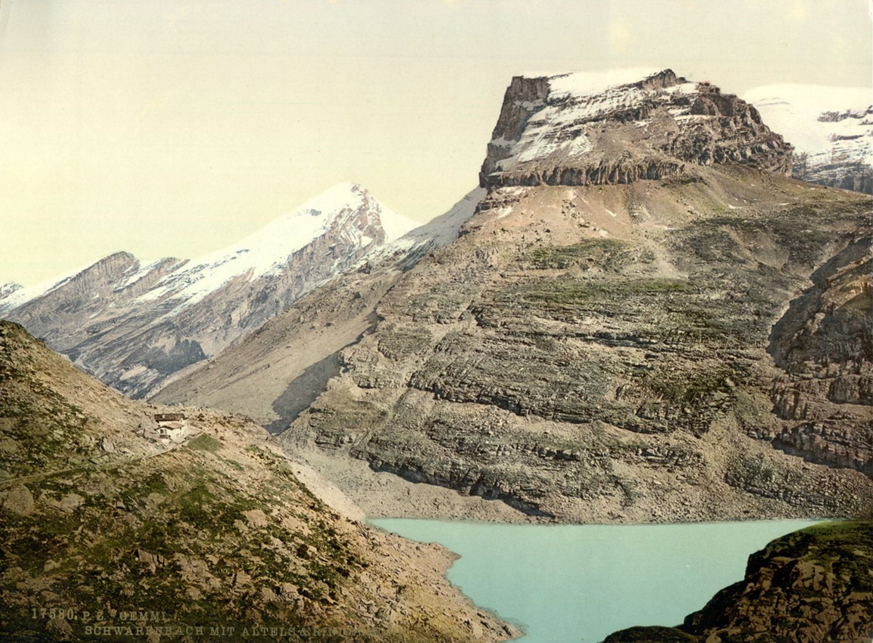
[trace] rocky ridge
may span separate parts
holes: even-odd
[[[806,187],[739,171],[734,177],[720,172],[693,184],[616,186],[584,191],[547,187],[494,189],[456,243],[427,257],[383,295],[375,310],[379,323],[359,341],[340,352],[339,371],[280,439],[295,453],[317,448],[338,458],[363,459],[373,469],[491,499],[499,499],[529,515],[581,521],[663,521],[848,514],[864,510],[869,480],[858,474],[805,465],[796,458],[781,457],[771,447],[784,422],[771,413],[771,388],[783,377],[766,354],[770,330],[788,302],[835,247],[853,242],[865,223],[866,202],[806,201]],[[842,215],[823,223],[820,212],[842,208]],[[791,204],[786,208],[768,196],[774,188]],[[743,190],[743,183],[770,182]],[[855,410],[869,416],[869,405]]]
[[[141,398],[154,391],[180,371],[215,354],[282,311],[303,294],[333,276],[353,266],[367,254],[406,233],[412,224],[388,211],[359,185],[347,184],[333,188],[233,246],[193,261],[166,259],[144,263],[128,253],[116,253],[87,268],[31,288],[10,290],[0,301],[0,316],[20,323],[89,372],[120,391]]]
[[[749,558],[745,579],[720,591],[702,610],[688,616],[680,627],[636,627],[609,635],[603,643],[778,643],[867,643],[873,636],[873,617],[869,608],[873,598],[873,577],[870,572],[873,561],[873,526],[868,521],[817,525],[777,539]]]
[[[170,447],[148,437],[157,412],[165,410],[125,398],[74,368],[15,324],[0,321],[0,449],[4,455],[0,479],[0,532],[4,553],[0,565],[0,637],[5,641],[201,640],[207,636],[236,640],[247,635],[280,637],[289,641],[410,641],[495,641],[511,637],[516,632],[468,602],[443,576],[452,556],[442,548],[408,542],[338,515],[299,481],[297,470],[261,429],[246,419],[199,409],[174,409],[185,414],[193,433],[184,443]]]
[[[278,316],[258,329],[248,341],[239,342],[214,358],[205,367],[194,370],[169,384],[154,396],[155,401],[191,404],[227,409],[252,417],[275,432],[286,430],[290,423],[324,388],[327,381],[340,370],[339,351],[357,341],[376,324],[375,306],[404,273],[430,252],[456,240],[464,224],[472,217],[486,191],[478,187],[436,219],[369,253],[354,269],[314,290],[293,305],[293,312]]]

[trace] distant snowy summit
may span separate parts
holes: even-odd
[[[13,294],[21,290],[22,286],[17,283],[10,282],[5,284],[0,284],[0,301],[6,300],[10,298]]]
[[[180,301],[178,311],[202,300],[235,279],[254,282],[261,278],[281,276],[296,253],[322,239],[329,240],[324,259],[330,264],[328,270],[331,274],[342,268],[349,258],[340,249],[357,248],[366,252],[400,237],[415,227],[416,223],[389,210],[357,183],[344,183],[335,186],[307,202],[292,212],[273,221],[233,246],[191,261],[164,277],[138,300],[142,302],[167,298]]]
[[[659,179],[687,174],[688,166],[739,163],[770,171],[788,173],[791,163],[791,146],[765,124],[755,108],[733,95],[723,94],[719,88],[706,82],[690,82],[668,69],[627,69],[610,71],[554,74],[531,74],[514,78],[504,97],[503,106],[480,175],[480,185],[578,185],[627,183],[643,179]]]
[[[341,240],[366,249],[394,241],[414,228],[419,224],[389,210],[357,183],[345,183],[336,185],[287,214],[273,221],[236,244],[190,261],[166,258],[155,261],[142,262],[132,257],[129,266],[114,285],[113,292],[125,291],[144,281],[170,262],[171,268],[136,298],[141,302],[167,298],[183,306],[191,305],[207,297],[235,278],[252,282],[261,277],[281,274],[292,255],[325,235],[334,234]],[[99,262],[83,266],[30,287],[23,288],[17,284],[0,284],[0,313],[6,312],[58,290],[82,273],[99,266]]]
[[[870,88],[838,87],[796,84],[776,84],[755,88],[745,93],[744,98],[755,105],[769,125],[784,136],[796,148],[792,175],[798,179],[829,186],[869,193],[873,193],[873,95]]]
[[[333,187],[232,246],[190,261],[168,258],[145,262],[128,253],[116,253],[89,265],[27,288],[12,284],[0,285],[0,316],[19,323],[107,383],[133,396],[146,396],[179,371],[214,354],[284,310],[305,293],[334,276],[357,265],[366,255],[400,238],[416,227],[416,223],[389,210],[358,184],[346,183]]]

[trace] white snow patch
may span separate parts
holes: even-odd
[[[515,141],[507,139],[502,136],[501,137],[495,138],[490,141],[490,144],[495,146],[502,147],[509,147],[514,145]]]
[[[510,148],[508,156],[497,163],[497,171],[508,171],[518,165],[552,157],[562,158],[583,156],[593,149],[592,143],[583,133],[584,123],[594,117],[611,112],[632,109],[654,93],[662,91],[642,89],[633,85],[662,72],[656,68],[632,68],[593,72],[578,72],[559,74],[524,74],[529,78],[547,78],[549,92],[546,105],[533,105],[537,110],[530,117],[518,141],[513,142],[501,137],[493,140],[492,144]],[[697,83],[682,83],[681,93],[697,92]],[[670,110],[677,115],[688,113],[688,108]],[[642,128],[649,124],[645,121],[636,121],[635,126]]]
[[[379,214],[380,221],[385,234],[385,239],[386,243],[396,240],[418,227],[420,223],[404,216],[396,213],[382,205],[379,205],[381,210]]]
[[[129,286],[134,284],[160,265],[164,259],[160,259],[151,261],[141,260],[136,264],[127,270],[121,282],[115,286],[114,291],[119,291]]]
[[[574,96],[587,96],[604,93],[607,89],[638,82],[662,72],[657,68],[625,68],[623,69],[610,69],[601,71],[577,72],[549,75],[549,83],[551,91],[550,98],[562,98],[572,94]]]
[[[435,248],[442,247],[457,239],[460,233],[460,228],[475,214],[476,208],[487,192],[485,188],[477,187],[445,213],[414,229],[395,241],[375,249],[367,254],[363,261],[367,261],[389,256],[398,252],[408,252],[417,247],[424,247]],[[508,187],[499,189],[515,195],[524,193],[526,187]]]
[[[849,153],[870,160],[872,122],[861,115],[873,104],[873,90],[869,87],[842,87],[783,83],[752,88],[741,97],[759,110],[765,123],[775,132],[783,135],[787,142],[795,146],[797,152],[806,153],[811,156]],[[844,113],[848,111],[856,113],[857,118],[847,118],[834,122],[819,121],[819,117],[826,112]],[[860,137],[842,141],[842,149],[832,149],[834,139]]]

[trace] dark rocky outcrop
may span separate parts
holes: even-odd
[[[873,524],[866,522],[847,522],[813,526],[778,539],[750,557],[743,580],[721,591],[701,610],[687,617],[682,625],[676,628],[656,627],[635,627],[610,635],[603,643],[868,643],[873,635],[873,617],[870,607],[873,602]]]

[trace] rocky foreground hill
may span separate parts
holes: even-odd
[[[52,348],[69,356],[76,364],[118,390],[135,397],[146,397],[181,371],[216,354],[285,309],[303,294],[354,265],[369,253],[406,234],[414,224],[388,210],[358,184],[341,184],[327,191],[232,246],[190,261],[169,258],[143,262],[127,252],[115,253],[86,268],[25,289],[8,284],[0,289],[0,316],[21,323],[34,335],[46,340]]]
[[[0,638],[4,641],[128,641],[201,640],[365,641],[498,641],[516,633],[467,601],[442,575],[452,559],[444,549],[405,541],[336,514],[299,481],[297,471],[261,428],[242,418],[183,408],[192,432],[181,444],[164,444],[154,437],[156,407],[130,400],[82,373],[15,324],[0,321],[0,549]]]
[[[700,611],[689,615],[679,627],[636,627],[608,636],[603,643],[868,643],[873,637],[873,524],[866,522],[845,522],[818,525],[781,537],[750,557],[744,579],[720,591]]]
[[[249,414],[278,431],[288,451],[322,469],[371,514],[599,522],[642,522],[857,515],[869,512],[871,452],[870,301],[870,197],[817,187],[790,179],[791,148],[765,125],[755,107],[706,83],[689,83],[669,70],[652,74],[566,75],[512,80],[479,178],[487,191],[455,241],[410,265],[395,258],[370,264],[309,294],[251,338],[161,392],[160,402],[208,403]]]

